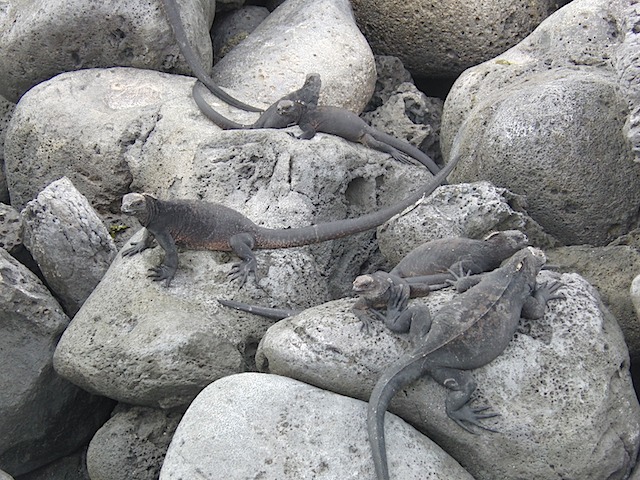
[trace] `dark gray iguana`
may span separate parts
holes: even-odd
[[[239,124],[225,117],[212,108],[207,102],[203,95],[204,85],[199,81],[195,83],[192,89],[192,96],[195,102],[203,114],[220,127],[224,129],[249,129],[270,128],[279,129],[291,126],[297,124],[297,118],[285,115],[278,111],[279,102],[286,100],[312,105],[317,104],[319,98],[321,86],[321,80],[319,74],[313,73],[306,76],[305,82],[301,88],[284,96],[267,108],[253,124]]]
[[[165,12],[169,23],[173,31],[180,50],[193,73],[211,92],[224,101],[235,107],[254,112],[262,112],[262,109],[247,104],[233,97],[219,87],[204,69],[200,61],[188,40],[181,18],[179,9],[176,0],[162,0]]]
[[[450,237],[428,241],[409,252],[389,273],[381,271],[359,276],[353,281],[353,290],[359,297],[351,309],[367,328],[372,317],[379,319],[391,330],[398,333],[408,332],[410,314],[404,314],[409,299],[427,295],[431,291],[446,285],[455,278],[451,271],[469,274],[477,274],[493,270],[514,253],[528,245],[528,240],[525,234],[517,230],[506,230],[492,233],[481,239]],[[281,319],[300,313],[301,310],[284,309],[256,306],[232,300],[219,300],[220,303],[225,306],[273,319]],[[387,308],[387,315],[383,315],[377,310]]]
[[[405,354],[382,373],[370,396],[367,419],[368,433],[378,480],[389,480],[384,433],[384,416],[390,401],[399,391],[425,375],[429,375],[437,382],[449,389],[445,405],[446,414],[465,430],[472,432],[470,425],[492,430],[481,425],[480,420],[496,416],[496,413],[486,413],[487,407],[474,409],[468,405],[477,386],[469,370],[486,365],[502,353],[515,333],[521,316],[535,319],[543,317],[548,300],[562,297],[554,294],[560,286],[558,282],[536,286],[536,277],[546,260],[544,253],[538,249],[527,247],[514,254],[502,267],[478,277],[479,283],[458,295],[445,305],[431,318],[426,307],[410,308],[412,315],[411,331],[414,341],[412,350]]]
[[[332,134],[389,154],[397,160],[407,164],[406,154],[424,165],[435,175],[440,169],[428,155],[409,143],[382,132],[369,125],[355,113],[343,108],[331,106],[317,106],[319,93],[320,79],[319,74],[310,74],[307,78],[308,83],[311,77],[317,85],[318,95],[313,96],[314,90],[306,83],[301,89],[286,96],[271,105],[255,123],[250,125],[239,124],[216,112],[206,101],[202,95],[202,88],[196,83],[193,88],[193,97],[201,111],[222,129],[284,128],[298,124],[303,131],[297,138],[310,140],[318,132]]]
[[[231,280],[238,279],[242,287],[251,271],[255,274],[256,264],[254,249],[264,249],[287,248],[312,244],[345,237],[374,228],[406,209],[424,196],[430,194],[443,182],[459,161],[459,156],[452,159],[430,182],[402,201],[385,209],[358,217],[292,229],[273,229],[261,227],[239,212],[220,204],[202,201],[164,201],[146,194],[130,193],[123,197],[121,211],[135,216],[145,228],[144,238],[122,252],[124,256],[134,255],[150,247],[154,238],[165,252],[164,261],[157,267],[152,268],[149,276],[155,281],[165,280],[167,287],[176,273],[178,262],[176,244],[192,249],[205,249],[217,251],[232,251],[242,260],[231,268],[230,274]]]

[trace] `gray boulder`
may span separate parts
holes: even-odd
[[[7,176],[13,207],[20,209],[50,183],[66,175],[97,210],[106,211],[117,209],[122,195],[133,189],[182,194],[190,188],[200,188],[201,182],[210,183],[214,172],[223,175],[216,183],[251,176],[253,170],[262,177],[269,177],[269,170],[252,164],[263,156],[280,153],[257,141],[265,133],[222,131],[203,116],[190,98],[193,79],[144,70],[117,68],[98,70],[86,70],[62,74],[36,87],[23,97],[17,107],[8,131],[5,147]],[[245,113],[241,118],[233,113],[227,105],[211,96],[211,102],[222,114],[251,124],[258,115]],[[329,92],[325,98],[332,104],[340,103]],[[307,143],[316,145],[323,140],[319,137]],[[345,88],[346,94],[351,96],[352,90]],[[301,79],[295,88],[302,86]]]
[[[214,56],[214,61],[217,62],[242,41],[269,15],[269,11],[266,7],[262,7],[257,5],[248,5],[240,8],[225,15],[217,17],[212,28],[211,33]]]
[[[105,273],[117,252],[114,242],[106,228],[85,197],[81,195],[68,178],[64,177],[48,185],[36,198],[28,203],[21,213],[23,227],[24,243],[37,263],[48,285],[56,294],[69,316],[73,316],[95,287]]]
[[[19,211],[9,205],[0,203],[0,248],[2,248],[8,252],[11,253],[22,246],[22,224]]]
[[[182,416],[180,412],[119,405],[114,411],[112,416],[93,437],[88,449],[86,463],[91,480],[153,480],[157,479],[168,447],[174,432]]]
[[[312,2],[304,0],[288,0],[279,7],[240,44],[215,65],[213,72],[214,79],[221,84],[235,90],[259,93],[258,99],[269,103],[300,87],[308,73],[316,72],[322,76],[323,90],[320,103],[345,107],[357,113],[363,110],[373,91],[376,78],[373,54],[355,23],[349,0],[319,0]]]
[[[640,252],[635,248],[623,245],[600,247],[593,247],[587,245],[563,247],[549,250],[547,254],[549,264],[554,266],[554,271],[578,273],[597,288],[604,303],[617,320],[624,335],[632,360],[640,359],[640,322],[633,305],[634,289],[629,290],[634,279],[640,270]]]
[[[526,1],[495,0],[481,3],[456,0],[433,2],[426,0],[352,0],[354,11],[359,25],[376,54],[398,56],[413,75],[424,77],[455,77],[468,67],[475,65],[505,51],[527,35],[547,16],[567,0],[546,0],[534,3]]]
[[[640,407],[631,383],[627,350],[617,322],[600,302],[594,289],[576,274],[557,275],[542,271],[538,279],[540,283],[559,277],[565,299],[550,301],[543,320],[522,323],[520,330],[502,355],[488,365],[472,372],[479,386],[475,399],[477,406],[488,405],[502,416],[484,421],[487,426],[499,430],[499,434],[470,434],[457,426],[444,412],[445,389],[427,377],[406,388],[391,404],[390,410],[409,422],[439,444],[477,479],[551,478],[561,472],[565,478],[594,479],[625,479],[635,463],[640,443]],[[377,321],[370,335],[363,334],[359,320],[350,311],[353,300],[338,300],[308,310],[294,317],[280,321],[268,330],[258,349],[256,361],[261,371],[290,377],[331,391],[366,400],[382,369],[397,359],[409,346],[406,337],[392,334]],[[410,303],[427,305],[435,311],[454,294],[448,289]]]
[[[629,104],[635,96],[626,97],[632,80],[621,73],[637,70],[637,66],[629,65],[637,56],[625,60],[626,69],[611,61],[626,49],[628,38],[638,36],[627,23],[627,3],[621,1],[575,0],[548,18],[525,40],[500,56],[468,70],[458,78],[445,102],[441,134],[443,150],[447,158],[455,143],[465,157],[450,179],[454,182],[468,182],[483,179],[527,197],[529,214],[562,243],[604,245],[616,237],[637,226],[637,205],[640,200],[640,168],[627,136],[634,121],[630,115]]]
[[[4,97],[0,96],[0,202],[9,203],[9,197],[5,174],[4,171],[4,145],[7,128],[15,107],[14,103],[7,101]]]
[[[555,240],[544,232],[540,226],[526,214],[520,199],[505,189],[496,187],[487,182],[476,182],[469,184],[458,184],[441,186],[430,196],[418,202],[411,208],[406,210],[378,228],[377,237],[381,252],[389,261],[391,265],[395,265],[408,253],[420,244],[440,238],[454,237],[481,238],[493,231],[515,229],[524,232],[528,237],[531,245],[546,247],[557,244]]]
[[[62,72],[98,67],[126,66],[167,71],[173,73],[186,73],[190,71],[180,54],[171,29],[159,2],[142,3],[125,1],[90,3],[81,0],[40,2],[31,0],[11,0],[5,8],[5,14],[0,17],[0,49],[3,53],[0,59],[0,94],[14,103],[31,87]],[[210,68],[212,64],[212,52],[209,32],[214,16],[215,0],[180,0],[181,14],[190,40],[205,67]]]
[[[78,451],[68,456],[59,459],[31,472],[20,476],[17,480],[91,480],[88,474],[86,464],[86,446]]]
[[[37,278],[2,249],[0,250],[0,349],[3,353],[0,358],[0,465],[8,472],[15,476],[28,472],[75,451],[88,441],[108,415],[112,405],[108,400],[90,395],[60,377],[52,368],[52,358],[56,343],[69,321],[58,304]]]
[[[218,380],[202,392],[190,406],[177,429],[166,456],[160,475],[161,480],[198,477],[229,480],[259,477],[265,480],[291,480],[303,478],[328,479],[352,479],[373,478],[374,472],[365,426],[366,407],[364,403],[293,380],[274,375],[247,373]],[[391,467],[398,479],[472,479],[470,475],[436,445],[397,417],[389,415],[387,429]]]
[[[5,472],[1,470],[0,471],[0,480],[14,480],[12,476]]]

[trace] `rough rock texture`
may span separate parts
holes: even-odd
[[[373,478],[374,472],[365,426],[365,404],[356,400],[321,390],[306,384],[279,376],[253,373],[238,375],[219,380],[205,389],[190,406],[182,420],[167,453],[160,476],[161,480],[185,478],[233,479],[260,478],[266,480],[295,480],[303,478],[326,479],[356,479]],[[435,444],[393,415],[389,415],[387,424],[390,464],[396,479],[471,479],[470,475]]]
[[[556,244],[555,240],[544,233],[539,225],[529,217],[523,209],[522,200],[504,189],[494,187],[488,182],[477,182],[470,184],[459,184],[442,186],[433,194],[378,228],[378,242],[382,253],[393,265],[397,264],[408,252],[419,245],[428,241],[451,236],[473,238],[481,238],[492,231],[500,230],[517,229],[527,234],[531,245],[544,248]]]
[[[120,404],[114,411],[111,419],[105,423],[92,439],[87,452],[87,467],[91,480],[119,480],[125,479],[133,480],[157,480],[166,451],[182,416],[180,412],[159,410],[141,407],[131,407]]]
[[[85,197],[81,195],[68,178],[64,177],[48,185],[36,198],[28,203],[21,213],[23,227],[24,243],[37,263],[49,286],[60,300],[67,313],[72,317],[96,286],[108,268],[117,252],[114,242],[106,228]]]
[[[349,0],[319,0],[312,2],[305,0],[289,0],[273,12],[257,29],[213,68],[214,79],[223,85],[249,94],[259,92],[258,100],[273,102],[285,94],[300,87],[308,73],[320,73],[324,85],[320,103],[345,107],[357,113],[362,110],[370,98],[376,79],[374,58],[369,46],[355,24]]]
[[[106,2],[87,2],[82,0],[64,1],[53,0],[45,2],[30,0],[9,0],[0,12],[0,50],[4,53],[0,58],[0,95],[11,101],[16,101],[31,87],[62,72],[97,67],[126,66],[167,71],[174,73],[188,73],[189,69],[180,54],[172,32],[159,1],[147,2],[130,2],[122,0]],[[189,37],[206,68],[210,68],[212,63],[212,50],[208,31],[213,21],[215,0],[180,0],[181,14]]]
[[[503,52],[520,41],[554,10],[567,1],[547,0],[532,2],[524,0],[513,1],[507,0],[477,1],[448,0],[436,2],[425,0],[351,0],[358,23],[376,54],[393,55],[399,57],[414,76],[455,77],[467,68]]]
[[[88,394],[57,375],[52,368],[52,358],[54,349],[59,337],[69,321],[58,304],[35,276],[0,248],[0,352],[0,433],[0,465],[8,472],[15,476],[32,470],[73,452],[86,442],[107,417],[111,408],[111,402]]]
[[[634,157],[624,126],[629,124],[629,98],[624,97],[633,79],[615,70],[611,61],[626,44],[625,37],[635,35],[626,24],[628,1],[575,0],[549,17],[528,37],[515,47],[496,58],[468,70],[459,77],[446,100],[442,126],[442,145],[446,158],[455,142],[467,159],[459,165],[450,181],[455,182],[483,179],[527,197],[529,214],[565,245],[586,243],[602,246],[638,225],[637,205],[640,200],[640,165],[633,162]],[[637,68],[628,67],[627,72],[638,72]]]
[[[14,208],[9,205],[0,204],[0,247],[9,252],[19,247],[22,243],[22,223],[20,217],[20,213]]]
[[[377,77],[374,91],[368,104],[364,111],[368,112],[378,108],[389,99],[391,95],[395,94],[399,86],[405,83],[412,82],[411,74],[404,67],[400,59],[394,56],[380,55],[374,55]]]
[[[63,74],[32,89],[19,103],[9,128],[6,144],[6,169],[13,207],[21,208],[51,182],[66,175],[94,207],[100,210],[118,210],[120,197],[132,189],[147,189],[154,192],[172,190],[182,194],[185,187],[202,188],[203,178],[210,184],[209,172],[221,169],[222,178],[214,180],[216,184],[253,175],[270,176],[269,168],[252,165],[265,155],[284,157],[280,150],[273,151],[274,140],[289,136],[283,132],[223,132],[199,112],[191,97],[193,79],[143,70],[117,68],[101,70],[87,70]],[[258,115],[235,116],[224,103],[211,96],[210,103],[224,115],[251,123]],[[360,147],[370,158],[381,158],[379,154]],[[323,135],[305,144],[321,145]],[[62,102],[61,97],[73,100]],[[82,135],[77,133],[80,124]]]
[[[0,480],[14,480],[12,476],[5,472],[1,470],[0,471]]]
[[[580,246],[572,246],[553,249],[547,251],[548,263],[554,266],[554,271],[578,273],[597,288],[603,301],[617,320],[623,332],[632,360],[638,359],[640,355],[640,322],[633,306],[632,297],[629,293],[629,288],[634,278],[640,271],[640,253],[637,249],[627,246],[612,246],[602,247]]]
[[[1,96],[0,97],[0,202],[9,203],[9,198],[5,175],[4,172],[4,143],[8,124],[12,116],[15,105],[14,103],[8,101]]]
[[[444,412],[445,389],[428,377],[417,382],[396,396],[389,409],[425,433],[455,458],[478,480],[491,479],[539,478],[624,479],[635,464],[640,438],[640,408],[629,376],[629,358],[622,334],[615,320],[598,299],[595,289],[576,274],[565,274],[559,277],[566,300],[551,300],[543,320],[522,323],[519,332],[502,355],[485,367],[473,371],[479,389],[475,397],[476,406],[487,404],[502,416],[483,421],[486,425],[499,430],[499,434],[470,434],[458,427]],[[350,310],[353,300],[338,300],[306,311],[271,327],[260,344],[256,358],[258,367],[263,371],[291,377],[325,389],[366,400],[383,367],[397,359],[409,346],[407,340],[391,333],[376,321],[369,337],[361,331],[360,323]],[[412,302],[426,304],[435,312],[453,293],[449,289]],[[544,282],[558,276],[544,271],[537,280]]]
[[[226,15],[217,18],[212,28],[211,33],[214,56],[214,62],[217,62],[242,41],[269,15],[269,10],[265,7],[254,5],[247,5]]]

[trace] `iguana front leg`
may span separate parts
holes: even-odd
[[[130,247],[122,251],[122,256],[132,256],[138,254],[147,249],[151,247],[154,237],[149,230],[145,228],[143,232],[143,237],[140,241],[132,243]]]
[[[249,273],[256,275],[257,262],[253,250],[255,246],[255,240],[253,236],[247,233],[240,233],[232,236],[229,241],[230,246],[232,250],[241,260],[241,262],[235,263],[229,272],[229,276],[232,281],[238,279],[239,281],[239,287],[241,287],[246,283]]]
[[[176,273],[178,264],[178,259],[177,250],[174,239],[172,237],[168,232],[159,232],[154,235],[157,242],[165,252],[165,257],[162,263],[158,266],[150,269],[148,277],[155,281],[160,281],[165,280],[165,286],[168,287]]]

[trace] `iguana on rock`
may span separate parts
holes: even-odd
[[[428,295],[430,291],[447,286],[454,278],[453,272],[461,271],[467,274],[477,274],[493,270],[514,253],[528,245],[528,237],[518,230],[507,230],[492,233],[481,239],[450,237],[428,241],[409,252],[389,273],[381,271],[358,276],[353,283],[353,292],[359,296],[351,309],[363,323],[363,328],[368,329],[372,317],[380,320],[391,330],[398,333],[404,333],[409,330],[410,312],[405,313],[409,299]],[[219,300],[221,305],[273,319],[281,319],[298,314],[303,310],[263,307],[232,300]],[[386,316],[378,311],[386,308]]]
[[[321,80],[319,74],[314,73],[307,75],[304,85],[299,89],[286,95],[267,108],[253,124],[240,124],[225,117],[212,108],[207,102],[203,95],[204,85],[199,81],[194,84],[192,91],[192,96],[195,102],[203,114],[221,128],[226,129],[254,129],[265,128],[282,129],[296,124],[298,119],[294,116],[282,114],[278,109],[279,102],[285,100],[312,105],[317,104],[319,98],[321,86]]]
[[[249,111],[258,112],[262,112],[262,109],[247,104],[233,97],[219,87],[205,70],[200,62],[187,37],[176,0],[162,0],[165,12],[169,23],[173,31],[180,50],[192,72],[211,92],[224,101],[235,107]]]
[[[201,111],[220,128],[225,129],[284,128],[298,124],[304,132],[297,138],[310,139],[318,132],[332,134],[389,154],[395,159],[404,163],[409,163],[404,155],[408,155],[423,164],[435,175],[440,169],[429,156],[409,143],[382,132],[369,125],[356,114],[344,108],[317,105],[321,81],[318,74],[310,74],[301,89],[286,96],[272,104],[254,124],[247,125],[237,123],[225,117],[216,111],[207,103],[202,94],[202,89],[197,82],[193,88],[193,97]]]
[[[273,229],[261,227],[237,211],[219,204],[202,201],[164,201],[146,194],[130,193],[123,197],[121,211],[135,216],[146,229],[143,239],[122,252],[124,256],[133,255],[149,248],[154,237],[165,253],[163,264],[151,269],[150,277],[156,281],[165,280],[167,287],[176,273],[178,261],[176,244],[192,249],[205,249],[219,251],[233,251],[242,261],[233,266],[230,273],[231,279],[238,279],[241,286],[245,283],[248,275],[256,270],[256,258],[252,250],[296,247],[341,238],[374,228],[406,209],[424,196],[430,194],[443,182],[459,161],[460,157],[455,157],[427,184],[398,204],[356,218],[346,219],[298,228],[282,229]]]
[[[313,105],[283,100],[278,103],[278,112],[283,116],[289,119],[297,118],[297,123],[303,133],[296,138],[303,139],[312,139],[317,132],[326,133],[338,136],[355,143],[360,143],[368,147],[387,153],[397,160],[406,163],[405,154],[421,163],[435,175],[440,169],[428,155],[409,143],[387,134],[367,124],[364,120],[354,113],[346,109],[333,106]]]
[[[536,277],[546,260],[543,251],[528,246],[514,254],[502,267],[478,277],[479,283],[455,297],[445,305],[431,318],[427,307],[411,308],[412,316],[411,331],[414,336],[413,348],[383,372],[370,395],[367,418],[367,428],[378,480],[389,480],[384,433],[384,416],[391,399],[402,389],[425,375],[429,375],[437,382],[449,389],[445,405],[446,414],[465,430],[473,433],[471,425],[490,430],[479,422],[498,414],[485,412],[488,408],[473,408],[469,406],[470,399],[477,386],[469,370],[484,366],[500,355],[508,345],[516,330],[521,316],[535,319],[543,317],[548,300],[562,297],[554,293],[561,286],[556,281],[550,285],[536,285]]]

